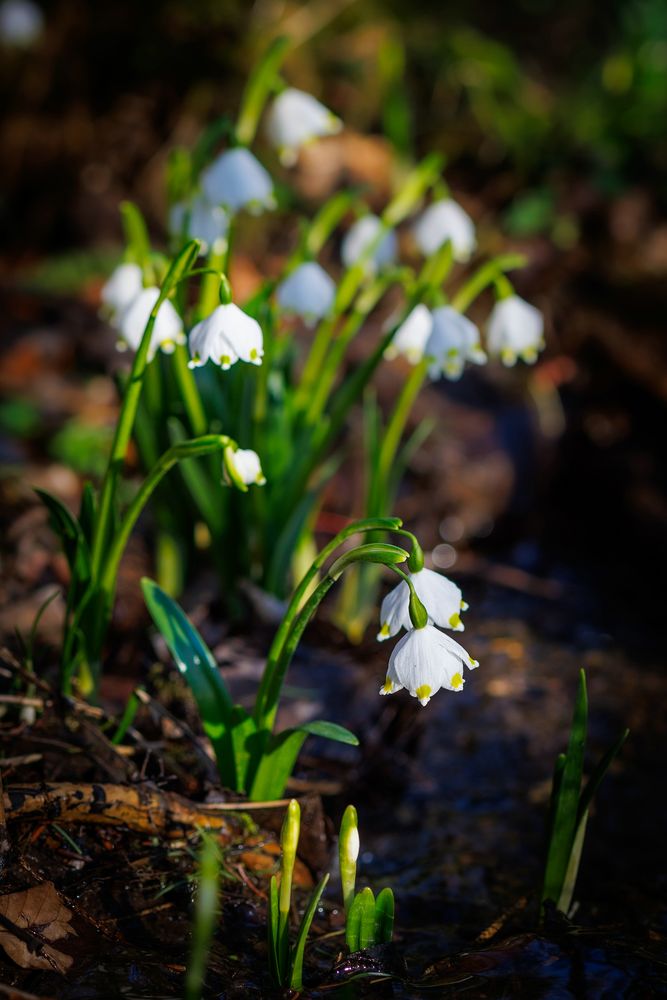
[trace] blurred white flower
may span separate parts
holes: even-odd
[[[228,484],[240,487],[251,485],[264,485],[266,480],[262,471],[259,457],[256,452],[250,449],[234,449],[228,447],[224,449],[223,470],[225,480]]]
[[[343,262],[348,268],[357,263],[368,251],[370,247],[378,241],[383,225],[380,219],[372,214],[368,214],[356,220],[344,237],[341,248],[341,254]],[[394,262],[398,250],[396,234],[393,230],[389,230],[379,241],[373,250],[367,262],[370,271],[374,271],[381,267]]]
[[[292,166],[296,162],[298,150],[301,146],[316,138],[337,133],[342,127],[341,120],[311,95],[295,88],[288,88],[278,95],[272,105],[267,122],[267,132],[272,145],[278,150],[281,161],[286,166]]]
[[[183,203],[174,204],[170,211],[170,228],[173,234],[178,237],[184,236],[201,241],[200,255],[206,255],[211,249],[218,253],[224,252],[226,244],[226,239],[229,226],[229,217],[225,209],[218,205],[211,205],[203,195],[197,195],[192,201],[190,205]]]
[[[272,180],[269,174],[249,150],[243,147],[237,147],[223,153],[202,173],[201,182],[204,194],[209,203],[221,206],[233,214],[244,208],[253,214],[260,214],[265,209],[271,209],[276,206]]]
[[[39,6],[29,0],[4,0],[0,5],[0,41],[8,45],[20,48],[29,47],[38,40],[43,31],[44,25],[44,15]]]
[[[117,321],[119,316],[139,294],[143,288],[142,270],[138,265],[130,263],[123,263],[115,269],[101,290],[101,300],[110,312],[113,320]]]
[[[417,364],[422,358],[433,327],[433,318],[429,309],[423,304],[418,304],[410,313],[398,329],[391,342],[385,351],[385,357],[390,359],[402,355],[412,364]]]
[[[424,706],[441,687],[453,691],[460,691],[464,685],[463,666],[473,669],[479,664],[456,642],[430,624],[422,628],[412,629],[398,642],[391,654],[385,683],[379,693],[386,696],[404,688]]]
[[[418,247],[425,256],[433,255],[447,240],[451,242],[454,259],[461,262],[469,260],[477,245],[474,223],[470,217],[459,204],[450,198],[433,202],[419,218],[413,228],[413,234]]]
[[[424,354],[434,359],[428,372],[433,380],[444,374],[449,380],[457,380],[461,377],[466,361],[483,365],[488,359],[481,347],[479,330],[473,322],[450,306],[442,306],[432,311],[433,328],[425,349]]]
[[[160,295],[160,290],[156,287],[149,287],[141,290],[122,313],[119,320],[119,330],[122,340],[127,346],[136,351],[139,346],[151,313]],[[181,319],[170,301],[165,300],[159,308],[153,330],[147,360],[152,360],[159,348],[166,353],[173,353],[176,345],[186,343]]]
[[[515,294],[496,302],[489,319],[487,341],[489,352],[494,355],[499,356],[505,365],[513,366],[519,357],[527,363],[534,363],[537,359],[540,350],[544,349],[544,323],[541,311]]]
[[[408,574],[418,596],[428,615],[428,623],[458,631],[465,630],[460,617],[460,612],[469,606],[462,600],[461,590],[448,578],[424,567],[420,571]],[[382,603],[380,613],[381,627],[376,639],[383,641],[397,634],[402,628],[409,630],[413,628],[409,612],[410,589],[406,582],[403,580],[387,594]]]
[[[325,270],[316,262],[306,262],[298,266],[277,288],[277,299],[282,308],[299,316],[311,324],[331,311],[335,296],[335,284]]]
[[[227,370],[240,359],[259,366],[262,362],[263,350],[263,336],[260,324],[233,303],[219,306],[204,320],[199,323],[191,330],[189,340],[191,359],[189,364],[191,368],[199,367],[205,364],[209,359]]]

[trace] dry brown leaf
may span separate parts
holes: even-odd
[[[14,962],[23,968],[38,968],[64,973],[72,966],[73,958],[49,944],[77,933],[71,925],[72,913],[61,901],[52,882],[47,882],[23,891],[0,896],[0,917],[4,918],[0,927],[0,945]],[[7,924],[13,925],[15,932]]]

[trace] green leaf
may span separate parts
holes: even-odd
[[[542,902],[550,898],[556,905],[560,898],[570,860],[575,838],[585,749],[588,709],[585,672],[581,669],[578,690],[565,764],[564,763],[554,814],[553,828],[549,845],[542,896]]]
[[[198,240],[190,240],[183,247],[170,266],[162,284],[159,298],[153,310],[155,315],[160,304],[167,299],[180,281],[184,279],[198,257],[200,244]]]
[[[345,933],[346,944],[350,952],[353,953],[359,950],[359,940],[362,906],[362,893],[360,892],[355,896],[347,914]]]
[[[81,587],[86,585],[90,577],[90,552],[82,528],[78,520],[60,500],[43,489],[35,488],[36,492],[49,511],[51,526],[60,539],[71,573],[74,591],[78,593]]]
[[[282,796],[288,779],[291,775],[299,753],[307,735],[304,731],[290,729],[270,737],[267,745],[261,746],[255,756],[256,768],[249,792],[249,798],[253,801],[259,801],[276,799]]]
[[[360,909],[360,917],[358,949],[365,949],[375,944],[375,927],[376,907],[374,895],[370,887],[365,887],[358,896],[361,900]]]
[[[270,881],[269,904],[267,914],[267,921],[269,964],[270,974],[276,985],[280,987],[286,985],[278,959],[278,936],[279,922],[277,878],[273,874]]]
[[[319,903],[330,876],[327,872],[311,896],[307,909],[302,919],[292,954],[291,971],[289,985],[292,990],[302,990],[303,965],[305,948],[308,935]]]
[[[605,754],[597,764],[586,785],[579,800],[577,823],[571,854],[563,885],[557,904],[558,909],[567,914],[570,909],[580,863],[590,806],[593,798],[603,779],[609,767],[623,745],[630,731],[626,729],[615,743]]]
[[[297,730],[301,732],[326,738],[327,739],[349,745],[355,746],[359,746],[359,740],[351,731],[340,725],[322,720],[315,720],[298,726]]]
[[[393,891],[389,887],[385,887],[378,895],[375,905],[375,921],[374,934],[375,942],[379,944],[390,943],[393,937],[393,933],[395,910],[395,904]]]
[[[237,773],[235,761],[235,750],[232,728],[243,721],[239,716],[239,709],[233,705],[228,691],[219,673],[214,657],[196,629],[176,602],[171,598],[152,580],[143,577],[142,588],[147,606],[157,628],[164,639],[180,671],[188,682],[197,703],[202,720],[203,727],[213,746],[221,779],[228,788],[237,788]]]
[[[79,523],[84,536],[88,545],[92,543],[93,534],[96,511],[96,504],[95,491],[91,482],[86,481],[83,487],[79,515]]]
[[[129,201],[123,201],[120,206],[123,228],[128,251],[128,258],[143,269],[149,259],[151,248],[147,228],[141,212],[135,204]]]

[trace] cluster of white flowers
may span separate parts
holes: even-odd
[[[472,321],[451,306],[442,306],[432,310],[421,304],[413,309],[397,331],[386,353],[387,358],[402,355],[413,365],[425,358],[430,359],[429,374],[433,380],[442,375],[451,380],[458,380],[463,374],[465,363],[484,364],[487,360],[487,354],[483,348],[480,330]],[[488,322],[487,348],[490,355],[500,358],[505,365],[514,365],[519,358],[528,363],[534,363],[544,345],[544,327],[542,313],[515,294],[496,302]]]
[[[425,568],[408,575],[417,596],[427,613],[428,621],[423,627],[414,627],[410,614],[410,589],[407,581],[402,581],[383,599],[380,616],[381,624],[377,639],[382,642],[406,628],[406,634],[399,640],[390,657],[386,680],[380,690],[381,695],[392,694],[404,688],[424,706],[440,688],[459,692],[464,685],[463,666],[473,670],[478,664],[461,645],[436,627],[462,631],[464,627],[460,615],[469,606],[463,601],[460,589],[448,578]]]

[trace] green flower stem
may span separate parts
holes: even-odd
[[[199,298],[197,304],[196,315],[198,319],[206,318],[220,303],[219,299],[220,279],[221,272],[226,274],[227,252],[230,243],[231,235],[228,231],[227,240],[227,247],[224,252],[218,253],[212,249],[208,257],[207,266],[202,272],[203,278],[200,288]]]
[[[158,298],[151,312],[136,353],[127,383],[124,397],[114,435],[109,460],[101,488],[99,504],[93,537],[91,557],[91,576],[93,580],[100,578],[106,548],[108,543],[117,484],[125,459],[135,421],[148,361],[148,357],[152,335],[159,309],[175,285],[188,270],[198,251],[199,244],[196,240],[187,244],[173,262],[165,278]]]
[[[301,608],[301,601],[325,560],[352,534],[381,529],[392,530],[392,526],[398,519],[376,518],[353,523],[337,535],[320,553],[294,593],[287,611],[270,649],[255,703],[254,716],[259,729],[272,729],[284,678],[299,641],[307,625],[321,601],[346,566],[335,570],[335,563]],[[354,562],[353,551],[346,554],[348,565]],[[364,553],[356,558],[364,558]],[[361,546],[356,551],[365,548]]]
[[[249,146],[255,138],[260,118],[267,100],[279,83],[278,71],[291,41],[285,37],[279,37],[273,41],[249,78],[242,98],[240,111],[235,130],[238,144]]]
[[[395,531],[401,529],[402,521],[398,518],[370,518],[353,522],[337,534],[319,553],[294,591],[282,622],[274,638],[268,654],[267,661],[256,699],[255,710],[255,718],[258,719],[261,714],[270,677],[279,657],[286,638],[312,582],[317,576],[321,568],[330,556],[350,537],[355,534],[379,530]]]
[[[387,228],[394,228],[416,209],[424,195],[438,180],[444,163],[443,157],[437,153],[432,153],[427,156],[410,172],[401,185],[399,193],[392,200],[382,214],[382,221]]]
[[[144,481],[127,509],[108,551],[100,577],[100,587],[109,603],[113,595],[119,563],[132,530],[143,508],[154,490],[163,477],[177,462],[222,449],[230,443],[230,439],[222,435],[207,435],[173,445],[161,457]]]
[[[526,266],[526,257],[520,254],[509,254],[500,256],[482,265],[474,275],[465,283],[452,300],[452,306],[460,312],[464,312],[486,287],[494,283],[504,272],[513,270]]]
[[[206,434],[208,423],[203,405],[193,372],[188,366],[188,351],[184,345],[177,345],[173,358],[173,369],[192,433],[197,436]]]
[[[379,482],[384,483],[389,475],[397,453],[406,424],[415,401],[423,384],[429,365],[428,358],[423,358],[412,370],[401,391],[396,405],[387,425],[380,450],[378,460]]]

